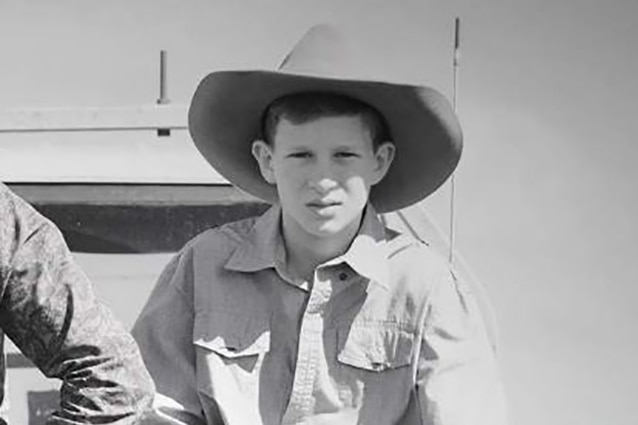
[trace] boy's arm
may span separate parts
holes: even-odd
[[[417,377],[417,387],[422,423],[428,425],[502,425],[506,424],[504,395],[494,353],[477,304],[468,287],[456,280],[448,270],[430,295],[420,355]]]
[[[141,414],[151,403],[153,391],[153,384],[144,366],[134,341],[122,325],[113,318],[109,310],[97,302],[87,277],[78,266],[68,249],[59,230],[30,206],[0,184],[0,281],[2,291],[0,295],[0,326],[19,348],[47,376],[61,379],[60,409],[48,419],[48,424],[135,424]]]
[[[194,312],[192,299],[180,289],[187,280],[192,279],[188,255],[177,254],[165,268],[133,328],[133,336],[137,341],[144,360],[155,382],[157,391],[153,410],[142,423],[147,424],[202,425],[206,424],[197,389],[194,345],[192,341]]]

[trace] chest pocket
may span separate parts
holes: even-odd
[[[337,329],[337,359],[339,363],[366,371],[379,372],[411,365],[413,358],[415,339],[414,333],[407,331],[392,323],[373,323],[354,324],[349,327],[344,327]]]
[[[270,328],[268,316],[254,316],[243,314],[218,312],[199,315],[195,318],[193,337],[194,344],[201,347],[215,352],[224,357],[231,358],[254,355],[270,351]]]
[[[254,316],[243,314],[224,312],[207,313],[196,316],[194,325],[193,338],[193,343],[197,348],[197,367],[206,371],[202,375],[208,375],[211,379],[225,369],[240,376],[248,377],[256,372],[265,354],[270,351],[270,327],[269,318],[265,315]]]

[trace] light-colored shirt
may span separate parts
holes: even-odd
[[[130,425],[137,424],[140,416],[151,404],[153,389],[151,378],[145,368],[134,340],[121,323],[114,318],[109,310],[96,299],[87,277],[77,264],[68,249],[60,232],[54,224],[0,183],[0,342],[4,338],[3,331],[45,375],[62,381],[59,410],[46,419],[49,425],[107,424]],[[5,363],[0,360],[0,401],[4,399]],[[0,417],[0,424],[7,423]]]
[[[192,240],[166,267],[132,331],[158,390],[150,424],[197,424],[256,425],[291,424],[334,425],[356,424],[499,425],[504,423],[503,395],[493,353],[478,309],[469,289],[453,279],[447,264],[421,242],[384,228],[371,206],[367,207],[360,229],[345,254],[316,267],[312,282],[294,279],[286,274],[286,251],[280,231],[280,208],[275,206],[259,218],[247,219],[207,231]]]

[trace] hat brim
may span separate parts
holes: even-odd
[[[422,200],[443,184],[457,166],[462,150],[462,132],[455,114],[448,102],[438,91],[427,87],[383,82],[325,78],[274,71],[218,71],[210,74],[201,81],[193,97],[189,111],[189,129],[196,146],[209,163],[230,182],[249,193],[272,203],[278,200],[276,188],[264,180],[251,153],[251,143],[260,136],[261,116],[266,107],[275,99],[288,94],[313,91],[322,91],[342,94],[365,102],[377,109],[386,119],[396,150],[394,161],[385,178],[371,189],[370,200],[378,212],[388,212],[403,208]]]

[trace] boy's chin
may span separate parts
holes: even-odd
[[[328,239],[331,238],[337,238],[342,235],[348,232],[348,229],[352,226],[348,225],[351,223],[344,223],[332,221],[322,223],[320,226],[314,228],[312,233],[319,237]]]

